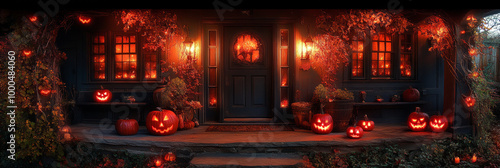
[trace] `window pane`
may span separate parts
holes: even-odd
[[[364,67],[363,60],[364,60],[363,51],[364,40],[359,40],[355,38],[354,39],[351,43],[351,46],[353,51],[352,55],[352,59],[351,70],[352,68],[351,75],[353,77],[363,77],[364,75],[363,71]]]
[[[391,37],[387,35],[384,33],[380,33],[379,35],[375,36],[372,37],[372,43],[373,47],[372,54],[372,76],[375,77],[390,77],[392,64],[391,56],[392,50],[392,44]]]
[[[115,70],[115,78],[118,79],[136,79],[137,65],[137,59],[136,50],[136,41],[135,36],[116,36],[116,40],[115,49],[116,53],[115,58],[116,65]],[[148,76],[151,77],[151,75]]]
[[[95,79],[101,80],[105,79],[106,74],[105,73],[105,67],[106,69],[105,62],[105,52],[105,43],[104,45],[105,40],[105,36],[103,35],[94,35],[92,39],[92,55],[91,59],[92,57],[93,64],[91,64],[93,67],[94,72],[93,77]]]
[[[116,36],[116,42],[117,44],[122,43],[122,37],[120,36]]]
[[[130,53],[136,53],[136,45],[134,44],[130,44]]]
[[[122,45],[116,45],[116,51],[114,52],[118,53],[122,53]]]

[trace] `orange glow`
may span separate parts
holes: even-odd
[[[23,54],[28,57],[31,55],[32,51],[30,50],[23,50]]]
[[[288,83],[287,78],[288,77],[284,76],[282,77],[281,86],[287,86],[288,85],[287,81]]]
[[[41,91],[40,89],[40,94],[43,96],[49,96],[51,92],[51,90],[47,89],[42,89]]]
[[[159,167],[160,166],[162,165],[162,161],[159,159],[158,158],[155,162],[155,166]]]
[[[455,165],[456,164],[460,163],[460,158],[459,157],[455,157],[454,160]]]
[[[471,159],[471,163],[475,163],[477,160],[477,158],[475,154],[474,153]]]
[[[32,22],[34,22],[38,20],[39,19],[35,16],[31,16],[30,18],[29,16],[29,20]]]
[[[217,99],[215,98],[211,98],[210,103],[209,101],[210,106],[216,106],[217,103]]]
[[[466,96],[465,95],[464,100],[466,107],[472,107],[474,106],[476,101],[474,97],[470,96]]]
[[[479,72],[475,71],[471,73],[470,76],[474,78],[480,77],[479,76]]]
[[[102,73],[97,77],[100,79],[105,79],[105,75],[106,74]]]
[[[463,30],[459,32],[461,33],[459,34],[465,34],[466,33],[465,30]]]
[[[281,106],[280,104],[281,108],[287,108],[288,106],[288,101],[289,100],[285,99],[281,101]]]
[[[79,16],[79,21],[84,24],[86,24],[90,23],[91,19],[91,18],[84,16],[80,15],[82,16]]]
[[[469,55],[471,56],[475,56],[477,54],[477,50],[473,48],[469,49]]]
[[[236,42],[234,45],[234,50],[236,54],[236,58],[239,60],[243,62],[253,63],[259,61],[260,57],[259,48],[260,44],[257,39],[252,36],[248,34],[243,34],[238,37]]]

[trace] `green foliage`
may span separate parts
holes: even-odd
[[[187,90],[186,84],[182,79],[178,78],[174,78],[168,82],[166,89],[163,91],[162,96],[161,94],[163,100],[166,100],[169,107],[173,109],[176,112],[183,109],[186,105],[186,104],[188,97],[186,96]]]
[[[345,88],[344,90],[340,89],[335,89],[332,93],[331,91],[331,96],[329,97],[331,97],[335,100],[353,100],[354,98],[354,93],[349,91]]]
[[[320,168],[325,167],[475,167],[496,166],[500,166],[500,157],[496,148],[491,140],[483,139],[476,139],[469,136],[456,136],[458,137],[439,140],[427,145],[423,145],[420,149],[409,151],[401,148],[396,145],[386,144],[376,147],[364,147],[358,152],[347,153],[343,154],[335,153],[312,153],[308,155],[308,162],[305,167],[315,167]],[[479,160],[475,163],[471,163],[468,161],[475,153]],[[454,157],[460,157],[462,161],[458,164],[453,163]]]
[[[313,98],[313,102],[328,102],[330,94],[328,90],[323,84],[319,84],[319,85],[315,87]]]

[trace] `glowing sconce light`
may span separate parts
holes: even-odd
[[[209,103],[211,107],[212,106],[216,106],[217,102],[217,99],[215,98],[211,98]]]
[[[313,45],[313,41],[311,37],[307,37],[305,41],[304,42],[303,52],[302,55],[301,59],[306,60],[308,60],[312,52]]]
[[[192,41],[188,38],[186,38],[186,39],[183,43],[183,52],[186,56],[188,60],[191,60],[194,55],[193,56],[194,52],[194,42]]]
[[[86,24],[90,23],[91,19],[90,17],[86,17],[86,16],[81,15],[78,17],[79,21],[83,24]]]

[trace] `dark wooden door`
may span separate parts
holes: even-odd
[[[272,26],[224,26],[224,43],[223,41],[224,51],[223,55],[224,63],[224,97],[225,101],[224,106],[224,118],[267,118],[271,117],[272,95],[271,91],[272,73],[271,69],[272,61]]]

